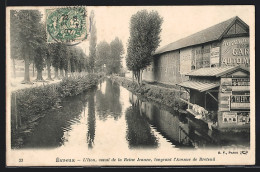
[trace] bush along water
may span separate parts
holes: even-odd
[[[187,107],[187,105],[181,101],[179,100],[180,96],[181,93],[178,90],[160,86],[153,85],[145,83],[139,86],[138,83],[132,81],[126,78],[114,76],[112,76],[111,79],[117,82],[130,91],[138,95],[144,96],[144,97],[149,99],[157,103],[165,105],[172,108],[176,110],[185,110]]]
[[[46,110],[53,108],[61,108],[60,103],[63,98],[70,96],[74,96],[94,87],[98,84],[99,80],[102,76],[97,74],[90,74],[83,76],[76,76],[64,78],[60,83],[45,85],[37,87],[32,88],[28,88],[16,91],[11,94],[11,136],[12,148],[16,148],[21,145],[25,136],[29,135],[34,128],[37,124],[40,118],[46,115]]]

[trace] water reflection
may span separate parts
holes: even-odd
[[[94,101],[95,92],[93,91],[89,93],[87,99],[88,97],[88,110],[87,127],[88,125],[87,138],[88,148],[93,148],[94,141],[95,137],[96,119],[95,114],[95,99]]]
[[[132,106],[127,109],[125,113],[125,117],[127,124],[127,133],[126,137],[128,142],[129,142],[129,147],[132,148],[146,148],[150,147],[150,148],[154,147],[158,147],[158,143],[157,139],[154,135],[154,134],[151,130],[150,124],[145,119],[142,115],[139,107],[137,102],[137,106],[136,104],[132,104]]]
[[[98,115],[101,120],[105,120],[109,117],[113,117],[116,120],[121,117],[122,113],[122,107],[120,101],[119,102],[120,96],[120,87],[117,83],[107,79],[104,82],[100,83],[100,88],[101,89],[97,90],[96,96],[97,102],[96,100],[97,106]],[[105,88],[105,92],[103,89],[101,88]]]
[[[67,141],[66,140],[63,136],[67,131],[71,130],[71,124],[76,123],[79,121],[78,116],[82,113],[83,109],[83,104],[82,100],[85,98],[81,95],[80,96],[67,98],[66,100],[62,102],[62,108],[61,108],[57,110],[52,110],[42,119],[41,120],[32,134],[27,140],[25,140],[24,148],[42,148],[40,147],[49,148],[58,147],[62,145]]]
[[[166,110],[156,103],[152,103],[145,100],[141,100],[135,95],[129,92],[129,101],[132,102],[133,106],[137,106],[137,109],[141,107],[141,115],[146,117],[146,121],[148,121],[165,139],[169,141],[177,147],[182,148],[188,147],[197,148],[202,148],[221,147],[229,145],[236,145],[244,147],[245,146],[249,146],[249,134],[237,133],[239,134],[229,133],[221,133],[215,130],[213,131],[209,129],[207,124],[202,121],[198,120],[193,117],[188,116],[177,111],[172,111]]]
[[[233,133],[219,133],[208,129],[207,125],[201,121],[183,114],[165,108],[160,105],[150,102],[141,97],[138,97],[116,83],[113,83],[110,79],[106,79],[95,89],[89,91],[77,96],[65,99],[62,103],[63,108],[50,110],[47,115],[41,119],[31,136],[25,141],[24,148],[37,148],[78,147],[89,149],[108,150],[113,150],[117,151],[119,146],[123,150],[127,149],[146,148],[158,149],[163,148],[171,149],[178,148],[190,148],[219,147],[235,145],[249,146],[249,134]]]

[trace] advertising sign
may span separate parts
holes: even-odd
[[[240,65],[245,67],[249,67],[250,66],[249,55],[249,38],[247,37],[241,37],[239,38],[228,38],[224,40],[223,39],[221,50],[221,58],[222,56],[221,65],[224,66],[231,66]]]
[[[202,50],[203,50],[201,46],[199,47],[193,48],[194,54],[194,58],[196,63],[195,64],[196,67],[194,68],[199,69],[203,67],[203,63]]]
[[[223,122],[226,123],[237,123],[237,113],[235,112],[223,112]]]
[[[203,49],[202,50],[202,64],[203,68],[211,67],[210,66],[210,52],[211,54],[210,49],[210,45],[205,45]]]
[[[210,63],[211,67],[215,67],[219,66],[220,51],[220,47],[213,47],[215,48],[211,48],[210,53]]]
[[[191,64],[192,50],[191,48],[187,48],[189,49],[180,50],[180,74],[186,74],[190,72],[191,72]]]
[[[231,103],[230,109],[231,108],[233,110],[237,110],[248,109],[249,111],[250,107],[250,95],[231,95],[230,99]]]
[[[238,112],[237,115],[237,123],[238,125],[242,125],[250,123],[250,112]]]
[[[232,86],[250,86],[250,79],[248,78],[232,78]]]

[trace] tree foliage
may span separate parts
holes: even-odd
[[[121,63],[121,61],[123,57],[122,55],[124,54],[124,49],[122,41],[117,37],[109,44],[105,41],[101,42],[97,45],[97,50],[96,69],[99,71],[104,71],[106,68],[106,73],[110,74],[115,73],[119,73],[122,66]],[[105,64],[105,68],[104,70],[104,66]]]
[[[90,19],[91,23],[90,22],[91,27],[90,34],[90,38],[89,55],[89,67],[91,72],[94,72],[95,63],[96,55],[96,46],[97,42],[96,27],[94,15],[94,13],[95,12],[91,11]]]
[[[12,41],[16,41],[15,45],[19,51],[20,58],[24,59],[25,65],[25,72],[24,79],[23,83],[27,83],[30,82],[29,68],[30,64],[30,62],[35,59],[34,58],[37,53],[38,49],[41,45],[43,40],[42,25],[41,21],[42,15],[39,10],[20,10],[13,12],[12,19],[17,22],[16,23],[14,27],[12,32],[17,32],[15,35],[16,38],[11,38]]]
[[[152,59],[152,54],[158,47],[161,40],[160,39],[161,26],[163,21],[162,17],[159,16],[158,12],[154,11],[148,12],[147,10],[143,10],[138,12],[131,17],[130,24],[130,37],[128,41],[127,54],[126,62],[128,69],[132,71],[139,84],[141,81],[141,71],[145,68],[151,63]]]
[[[14,59],[18,59],[22,57],[20,51],[21,53],[21,49],[18,49],[22,47],[21,46],[19,43],[19,36],[18,27],[19,21],[17,15],[18,11],[14,10],[11,10],[10,13],[10,39],[11,45],[10,43],[11,48],[10,46],[11,58]]]
[[[37,72],[37,76],[36,80],[39,81],[43,81],[42,72],[44,68],[46,63],[45,63],[47,56],[48,52],[48,48],[46,40],[47,34],[43,24],[41,23],[40,29],[38,34],[39,36],[38,43],[39,43],[36,49],[35,48],[34,62]]]
[[[103,71],[104,73],[104,65],[107,65],[108,62],[111,54],[110,50],[111,52],[110,45],[105,41],[103,41],[101,42],[97,45],[96,67],[97,72],[98,71]]]
[[[110,43],[111,53],[109,63],[107,65],[109,75],[110,74],[115,73],[119,73],[121,68],[122,68],[121,59],[122,61],[123,56],[122,56],[124,53],[124,49],[122,41],[117,37]]]
[[[11,53],[11,57],[14,65],[14,59],[23,59],[25,63],[25,68],[24,83],[30,83],[29,67],[31,62],[34,62],[37,72],[37,80],[43,80],[42,76],[42,72],[45,66],[47,66],[48,74],[48,78],[46,79],[52,80],[51,73],[51,66],[55,67],[55,78],[59,78],[58,75],[58,69],[62,78],[64,75],[64,70],[66,77],[70,68],[70,72],[80,72],[85,71],[89,68],[87,58],[88,58],[81,48],[74,46],[68,46],[62,43],[47,43],[46,41],[47,33],[45,27],[45,23],[41,20],[42,16],[41,12],[37,10],[10,10],[10,23],[11,27],[10,29]],[[91,48],[91,54],[93,58],[95,55],[95,48]],[[92,36],[92,41],[95,40],[93,44],[95,46],[96,36]],[[95,33],[92,35],[96,35],[96,31],[91,30]]]

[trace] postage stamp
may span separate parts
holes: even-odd
[[[41,6],[7,7],[6,20],[6,67],[6,166],[140,166],[251,165],[255,164],[255,54],[255,7],[251,5],[199,6],[80,6],[59,7]]]
[[[88,38],[89,32],[88,34],[87,17],[87,12],[86,7],[64,7],[66,8],[46,9],[46,20],[47,38],[47,42],[53,43],[54,42],[59,42],[68,44],[73,45],[73,44],[77,44]]]

